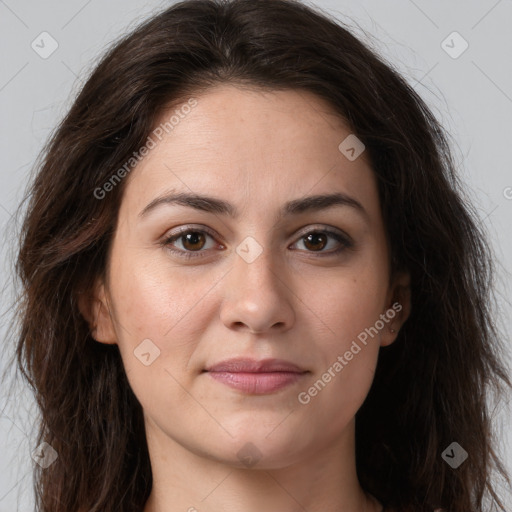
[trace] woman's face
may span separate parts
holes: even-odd
[[[259,463],[261,468],[284,467],[335,443],[343,436],[370,389],[380,346],[390,344],[407,315],[407,275],[389,283],[389,254],[374,175],[362,147],[344,124],[321,99],[302,91],[261,92],[223,85],[195,98],[194,107],[163,112],[160,122],[165,123],[178,111],[172,131],[158,130],[151,136],[156,144],[127,178],[109,262],[107,283],[97,282],[94,312],[95,338],[101,342],[118,344],[131,387],[144,409],[147,433],[196,454],[239,466]],[[207,369],[236,357],[254,361],[252,368],[238,365]],[[295,366],[262,367],[257,364],[274,358]],[[181,201],[170,199],[180,193]]]

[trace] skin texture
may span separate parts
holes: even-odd
[[[287,91],[272,92],[222,85],[196,97],[198,103],[128,176],[108,264],[106,283],[98,279],[94,286],[94,300],[81,306],[98,342],[118,344],[131,387],[143,407],[154,485],[144,512],[203,511],[315,511],[379,512],[383,506],[359,487],[355,464],[355,415],[370,389],[380,347],[392,344],[409,313],[409,275],[400,273],[390,284],[389,249],[381,214],[375,177],[365,154],[350,162],[337,147],[352,132],[324,101],[307,92]],[[309,372],[289,387],[263,395],[245,393],[213,380],[204,370],[207,366],[239,355],[255,359],[278,358],[293,362]],[[298,402],[298,394],[307,390],[348,350],[361,332],[372,326],[397,301],[403,309],[360,350],[307,405]],[[202,194],[229,201],[238,211],[238,218],[206,212],[175,204],[161,205],[140,218],[139,213],[154,199],[170,191]],[[316,194],[345,193],[363,204],[365,215],[352,206],[339,206],[276,218],[285,202]],[[181,226],[212,230],[191,244],[177,236],[172,247],[200,255],[189,260],[172,253],[161,242]],[[344,247],[331,236],[307,243],[307,233],[328,228],[351,237],[354,246],[334,255],[331,251]],[[161,354],[147,367],[133,353],[145,338],[159,348]],[[235,251],[250,236],[263,250],[250,264]],[[258,462],[249,468],[237,454],[249,449]],[[160,121],[168,120],[169,111],[163,112]]]

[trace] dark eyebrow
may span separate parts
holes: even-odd
[[[152,201],[139,213],[139,217],[143,217],[159,206],[165,204],[176,204],[215,214],[228,215],[236,219],[238,215],[236,207],[230,203],[220,199],[212,197],[190,193],[179,192],[167,194],[158,197]],[[368,214],[360,202],[354,198],[343,193],[330,193],[332,194],[314,195],[296,199],[286,203],[283,207],[278,218],[311,211],[318,211],[335,206],[348,206],[355,209],[368,219]]]

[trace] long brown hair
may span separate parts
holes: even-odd
[[[510,481],[497,455],[488,392],[505,393],[512,386],[502,359],[504,347],[499,330],[494,326],[493,258],[482,227],[457,175],[446,135],[423,100],[402,77],[339,22],[301,3],[283,0],[187,0],[174,5],[148,20],[110,49],[92,73],[45,148],[22,206],[26,205],[16,269],[22,289],[18,299],[17,364],[34,392],[41,415],[38,442],[46,441],[58,452],[58,459],[46,469],[34,466],[37,509],[43,512],[141,511],[151,491],[152,477],[141,407],[127,381],[118,347],[95,342],[77,305],[80,294],[90,294],[90,284],[104,272],[126,178],[103,194],[97,193],[146,141],[162,108],[178,103],[221,82],[274,90],[306,90],[326,100],[365,144],[377,178],[381,207],[392,251],[392,272],[407,269],[411,276],[412,312],[394,344],[381,350],[374,382],[356,420],[356,461],[361,486],[395,511],[428,512],[438,507],[454,512],[506,511],[497,495],[493,474]],[[467,460],[455,470],[443,460],[442,453],[454,440],[470,454]]]

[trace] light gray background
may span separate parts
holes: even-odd
[[[427,102],[452,136],[455,156],[485,226],[491,234],[501,267],[497,285],[505,321],[501,326],[509,347],[512,322],[510,299],[511,293],[512,243],[509,236],[512,217],[511,129],[512,105],[512,0],[432,0],[315,0],[315,4],[346,22],[401,72]],[[11,216],[20,200],[35,158],[52,130],[69,107],[84,78],[108,44],[154,12],[159,11],[174,2],[131,0],[112,0],[107,3],[96,0],[0,0],[0,40],[1,44],[0,95],[1,122],[0,225],[2,240],[2,284],[12,272],[8,255],[13,246],[12,235],[5,229],[12,224]],[[0,512],[33,510],[32,486],[30,465],[36,412],[28,391],[19,385],[14,391],[3,387],[0,393]],[[496,413],[502,453],[508,467],[512,472],[512,454],[511,415],[509,406]],[[456,59],[446,53],[441,43],[455,30],[469,43],[468,49]],[[58,49],[44,60],[30,46],[45,30],[58,42]],[[12,290],[2,288],[1,313],[9,307]],[[0,370],[12,352],[12,347],[3,343],[0,359]],[[1,316],[1,339],[5,340],[9,315]],[[461,41],[448,39],[452,52],[461,48]],[[503,488],[501,492],[512,510],[512,501]]]

